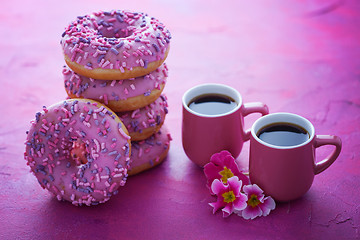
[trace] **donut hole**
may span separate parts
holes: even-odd
[[[75,140],[77,141],[73,141],[72,146],[70,152],[71,157],[73,161],[76,166],[80,166],[85,164],[89,161],[87,159],[89,154],[86,148],[86,146],[84,142],[83,142],[79,139]]]
[[[120,22],[121,18],[100,18],[102,19],[98,19],[97,23],[99,27],[98,28],[98,35],[102,37],[109,38],[126,38],[130,36],[134,33],[135,28],[134,26],[134,22],[124,22],[126,21]],[[116,19],[116,21],[112,20]]]
[[[130,28],[124,26],[123,28],[104,28],[104,27],[100,29],[99,30],[98,32],[101,37],[112,38],[126,38],[132,35],[133,34],[133,30]]]

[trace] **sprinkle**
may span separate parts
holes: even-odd
[[[112,177],[115,178],[122,177],[124,175],[121,173],[117,173],[119,174],[116,174]]]
[[[143,149],[141,147],[138,152],[138,157],[141,158],[143,153]]]
[[[105,58],[105,54],[100,55],[97,59],[97,62],[98,64],[102,62],[101,61]]]
[[[124,20],[121,16],[118,15],[117,14],[115,18],[121,23],[125,21]]]
[[[35,116],[36,120],[36,122],[39,122],[41,114],[40,112],[37,112]]]
[[[124,45],[124,41],[119,41],[121,42],[114,47],[119,48],[123,46]]]
[[[101,148],[102,150],[106,149],[106,145],[105,142],[102,142],[101,144]]]
[[[140,111],[140,109],[137,109],[133,111],[131,115],[131,118],[135,119],[133,118],[139,118],[140,116],[141,115],[137,115]]]
[[[100,145],[98,140],[97,139],[93,139],[94,143],[95,141],[96,148],[96,152],[99,152],[100,150]]]
[[[115,48],[111,48],[110,51],[116,55],[120,54],[119,53]]]
[[[84,121],[87,122],[90,120],[91,116],[92,115],[88,115],[86,116]]]
[[[127,51],[123,51],[124,58],[130,57],[131,56]]]
[[[113,192],[117,184],[115,181],[110,187],[109,190],[109,192]]]
[[[122,155],[120,153],[115,157],[115,161],[118,161]]]
[[[160,50],[159,46],[155,43],[154,43],[151,45],[155,48],[156,52],[159,52]]]
[[[77,60],[76,59],[76,63],[80,64],[79,63],[81,62],[82,58],[82,56],[79,56]]]
[[[119,128],[119,133],[120,131],[121,136],[127,140],[129,140],[131,137],[125,133],[123,129],[121,128]]]
[[[107,106],[108,104],[108,99],[107,94],[105,94],[103,95],[104,101],[104,102]]]
[[[107,60],[102,66],[102,68],[104,68],[111,63],[110,62],[110,61]]]
[[[117,151],[115,150],[107,154],[110,156],[118,154],[117,153]]]

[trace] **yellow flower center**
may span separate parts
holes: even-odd
[[[236,198],[233,191],[228,191],[230,192],[226,192],[222,194],[223,199],[224,197],[224,202],[228,203],[233,202]]]
[[[259,204],[260,204],[260,202],[257,197],[257,195],[253,194],[252,194],[248,200],[247,204],[248,202],[248,206],[249,205],[254,208],[255,207]]]
[[[227,183],[227,179],[233,177],[234,175],[231,170],[226,167],[223,168],[225,169],[219,172],[219,174],[223,177],[221,178],[222,182],[226,184]]]

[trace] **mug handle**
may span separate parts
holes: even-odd
[[[340,153],[342,147],[342,143],[341,139],[337,136],[331,135],[316,135],[314,141],[314,147],[317,148],[324,145],[331,145],[335,146],[335,150],[327,157],[323,160],[315,164],[314,171],[315,175],[320,173],[326,169],[336,160]]]
[[[269,114],[269,109],[267,105],[263,103],[259,102],[252,102],[250,103],[246,103],[243,105],[242,112],[242,116],[244,117],[250,114],[255,113],[259,113],[263,116]],[[250,139],[251,129],[250,127],[249,129],[244,132],[244,141],[246,141]]]

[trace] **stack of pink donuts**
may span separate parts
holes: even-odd
[[[165,60],[168,54],[171,35],[165,26],[156,19],[143,13],[124,11],[113,11],[107,12],[102,11],[79,17],[65,29],[61,43],[67,65],[63,69],[65,88],[69,98],[83,98],[95,100],[104,104],[114,111],[120,118],[128,130],[133,145],[129,175],[133,175],[156,165],[163,161],[169,148],[169,135],[166,127],[162,127],[167,113],[167,97],[162,94],[168,75],[168,69]]]
[[[66,64],[62,70],[65,87],[69,99],[51,106],[37,113],[27,134],[25,156],[27,163],[43,188],[49,189],[59,200],[67,200],[76,205],[95,205],[106,201],[117,192],[119,187],[125,184],[127,177],[151,168],[161,163],[167,155],[171,138],[163,122],[168,111],[167,99],[163,92],[168,75],[168,68],[164,62],[169,52],[171,35],[165,26],[155,18],[143,13],[117,10],[106,12],[102,11],[79,17],[68,26],[62,35],[61,43]]]

